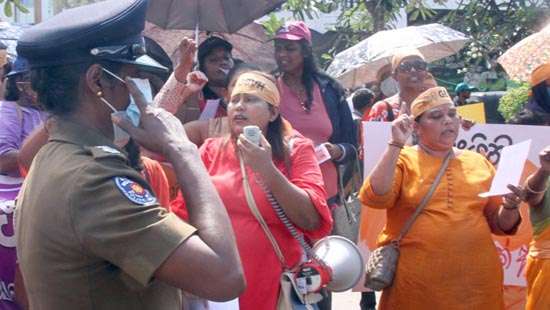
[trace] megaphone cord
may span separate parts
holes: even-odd
[[[257,182],[264,191],[266,193],[267,199],[271,205],[279,219],[280,219],[290,233],[298,242],[303,248],[308,259],[312,259],[318,262],[325,267],[329,267],[315,254],[311,247],[304,238],[304,235],[298,231],[294,225],[290,220],[283,209],[278,202],[271,192],[264,183],[259,180]]]

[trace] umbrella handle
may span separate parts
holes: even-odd
[[[195,28],[195,45],[196,43],[198,47],[199,41],[199,21],[198,19],[199,17],[197,13],[197,20]],[[195,63],[199,64],[198,63],[198,48],[195,53]]]

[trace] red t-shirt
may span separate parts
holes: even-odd
[[[400,113],[400,109],[399,94],[393,96],[380,101],[376,102],[373,106],[363,117],[363,121],[380,121],[384,122],[393,121],[389,119],[388,107],[388,103],[391,108],[393,113],[394,119],[398,117]]]
[[[279,290],[279,282],[283,268],[263,230],[251,212],[247,203],[243,188],[243,181],[238,158],[235,153],[235,145],[227,137],[207,139],[200,149],[203,161],[220,196],[228,211],[236,237],[237,244],[243,266],[247,284],[245,292],[239,297],[240,309],[275,309]],[[325,200],[325,192],[322,175],[317,162],[311,141],[302,137],[294,138],[290,159],[291,173],[289,179],[293,184],[306,191],[319,214],[321,221],[320,227],[315,231],[305,232],[308,238],[314,240],[322,238],[330,233],[332,226],[332,218]],[[258,208],[269,227],[284,255],[288,266],[294,266],[300,262],[303,250],[277,216],[262,189],[257,183],[254,174],[251,169],[247,168],[250,185]],[[276,161],[275,165],[283,174],[288,175],[285,163]],[[176,208],[175,213],[182,214],[181,208]]]

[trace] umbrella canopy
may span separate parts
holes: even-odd
[[[376,81],[378,71],[386,65],[390,64],[394,52],[402,48],[418,48],[428,63],[457,53],[469,39],[465,34],[437,23],[420,26],[411,26],[397,29],[380,31],[336,55],[327,72],[338,79],[345,87],[354,88],[369,82]]]
[[[532,71],[542,64],[550,62],[550,24],[540,31],[527,37],[519,42],[509,49],[501,56],[497,60],[505,70],[511,79],[522,81],[529,81],[530,76]]]
[[[211,33],[201,32],[198,40],[202,41],[210,35],[215,35],[221,37],[230,42],[233,46],[233,56],[249,63],[255,64],[264,70],[269,71],[275,69],[276,65],[274,58],[274,48],[272,42],[268,42],[268,38],[262,26],[257,23],[252,23],[247,25],[234,34],[220,33]],[[184,37],[194,37],[194,32],[190,30],[177,30],[173,29],[167,30],[147,22],[143,34],[159,43],[171,58],[174,63],[176,63],[178,45]]]
[[[193,30],[198,26],[199,30],[218,32],[233,33],[258,18],[268,13],[286,1],[284,0],[150,0],[147,15],[147,20],[165,29],[186,29]]]

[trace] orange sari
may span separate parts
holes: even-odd
[[[501,201],[500,197],[480,198],[477,194],[488,191],[494,174],[494,168],[485,158],[476,153],[466,151],[452,159],[432,198],[401,243],[400,256],[393,285],[383,291],[378,309],[496,309],[504,309],[503,294],[503,270],[490,233],[505,234],[497,227],[496,217]],[[431,156],[414,148],[407,147],[401,152],[397,165],[392,189],[386,194],[381,196],[374,193],[368,179],[360,191],[361,202],[368,207],[386,210],[387,223],[377,241],[378,245],[387,244],[398,235],[403,225],[413,212],[431,185],[439,169],[443,159]]]

